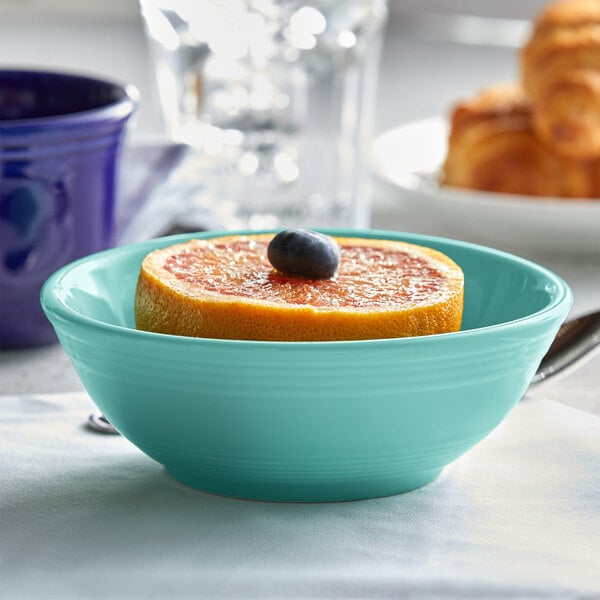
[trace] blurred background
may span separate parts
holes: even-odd
[[[501,2],[490,0],[389,0],[390,18],[385,38],[376,121],[376,131],[384,131],[403,122],[448,112],[450,101],[480,88],[488,82],[513,79],[516,74],[515,54],[528,31],[529,20],[546,3],[542,0],[512,0]],[[164,126],[152,88],[152,81],[143,29],[137,0],[105,0],[100,3],[71,0],[0,0],[0,62],[6,65],[46,66],[88,72],[133,83],[141,91],[142,101],[134,133],[135,137],[162,134]]]

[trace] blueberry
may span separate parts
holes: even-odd
[[[337,271],[340,260],[340,249],[334,240],[326,235],[306,229],[290,229],[279,232],[269,243],[267,254],[269,260],[275,269],[286,275],[303,277],[309,279],[322,279],[331,278]]]

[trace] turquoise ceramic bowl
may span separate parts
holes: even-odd
[[[202,490],[236,497],[285,501],[334,501],[377,497],[413,490],[434,480],[444,467],[473,447],[495,428],[522,396],[571,306],[571,291],[560,278],[536,264],[489,248],[433,237],[391,232],[335,230],[332,234],[397,239],[433,247],[452,257],[465,272],[465,308],[462,332],[413,338],[338,342],[263,342],[190,338],[137,331],[134,326],[133,301],[136,281],[142,259],[150,250],[194,237],[210,237],[218,233],[176,236],[109,250],[74,262],[50,276],[42,291],[42,305],[91,398],[125,438],[161,464],[176,480]]]

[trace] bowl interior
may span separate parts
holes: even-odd
[[[558,300],[565,292],[565,287],[559,279],[547,270],[528,261],[492,249],[456,241],[420,235],[384,232],[362,232],[337,230],[329,232],[338,235],[359,235],[363,237],[387,237],[432,247],[445,253],[461,266],[465,275],[465,304],[462,331],[500,324],[522,318],[545,309]],[[202,234],[175,236],[111,250],[81,260],[74,266],[69,266],[61,270],[43,293],[43,298],[54,295],[54,300],[71,310],[103,323],[134,329],[133,300],[137,278],[142,260],[151,249],[180,242],[193,237],[209,237],[213,234]]]

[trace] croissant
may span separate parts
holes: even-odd
[[[452,110],[447,154],[443,167],[442,182],[446,185],[501,193],[540,196],[582,198],[600,197],[600,160],[580,160],[561,157],[544,144],[534,132],[531,103],[519,84],[496,84],[485,89],[473,97],[459,102]]]
[[[584,158],[600,157],[600,0],[560,0],[547,6],[538,16],[529,39],[520,52],[520,63],[522,84],[531,101],[533,109],[533,123],[539,137],[557,153],[567,157]]]

